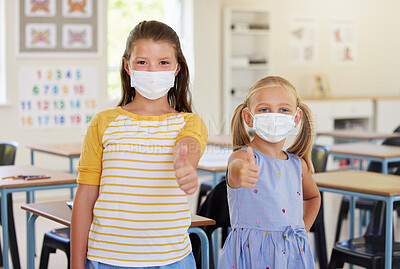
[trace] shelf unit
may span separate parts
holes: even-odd
[[[269,11],[257,8],[235,7],[224,7],[223,38],[223,110],[223,120],[226,124],[226,131],[229,132],[230,120],[237,105],[244,101],[245,96],[249,87],[259,79],[269,75],[270,71],[270,15]]]

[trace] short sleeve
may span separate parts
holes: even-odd
[[[206,147],[208,136],[208,134],[207,127],[202,119],[197,114],[191,113],[187,113],[185,116],[185,125],[177,137],[176,142],[180,139],[184,137],[192,137],[194,138],[200,143],[201,147],[201,156],[204,152]]]
[[[108,126],[119,114],[117,109],[111,109],[100,112],[93,117],[91,121],[87,130],[83,144],[80,158],[78,168],[79,175],[78,176],[77,182],[81,184],[96,185],[100,185],[100,181],[102,172],[103,144],[102,142],[104,133]]]
[[[79,173],[78,177],[77,182],[81,184],[95,185],[99,185],[102,171],[102,155],[103,153],[101,125],[99,122],[99,114],[96,114],[91,121],[87,130],[84,141],[82,147],[81,155],[79,161],[78,169],[77,169]]]

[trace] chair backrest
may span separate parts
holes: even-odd
[[[324,172],[326,171],[327,161],[329,153],[329,147],[320,145],[313,144],[312,152],[311,157],[315,172]]]
[[[16,151],[18,147],[18,143],[13,141],[8,141],[6,142],[0,142],[0,165],[14,165],[15,161]]]
[[[400,146],[400,138],[387,138],[389,139],[385,139],[382,144],[385,145],[387,145]],[[400,126],[398,126],[394,131],[394,133],[400,133]]]
[[[368,171],[377,172],[381,172],[382,170],[382,166],[381,162],[371,161],[368,167]],[[400,175],[400,162],[397,162],[389,164],[389,173],[392,174]],[[387,138],[389,139],[385,139],[382,143],[382,145],[396,146],[400,146],[400,138]],[[400,133],[400,126],[394,130],[394,133]]]
[[[198,212],[199,215],[213,219],[216,221],[216,225],[210,226],[205,226],[204,231],[209,235],[216,229],[220,227],[230,227],[230,220],[228,203],[227,198],[227,191],[226,180],[223,180],[217,184],[207,195],[205,200],[200,206]]]

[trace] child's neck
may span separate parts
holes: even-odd
[[[122,107],[125,110],[135,114],[149,116],[157,116],[166,114],[171,113],[177,113],[177,111],[170,106],[168,102],[167,96],[160,98],[156,100],[150,100],[143,97],[137,94],[134,99],[133,101]]]
[[[252,141],[251,140],[250,146],[268,156],[272,158],[286,160],[287,156],[282,150],[285,140],[275,143],[270,143],[262,139],[256,135]]]

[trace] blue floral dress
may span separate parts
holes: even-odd
[[[227,238],[219,260],[218,269],[246,269],[251,268],[258,269],[262,268],[277,269],[294,268],[292,269],[315,268],[314,262],[303,220],[302,169],[301,160],[292,154],[285,152],[289,159],[283,160],[272,158],[254,149],[255,163],[260,167],[258,181],[254,188],[239,188],[235,189],[228,187],[228,199],[232,231]]]

